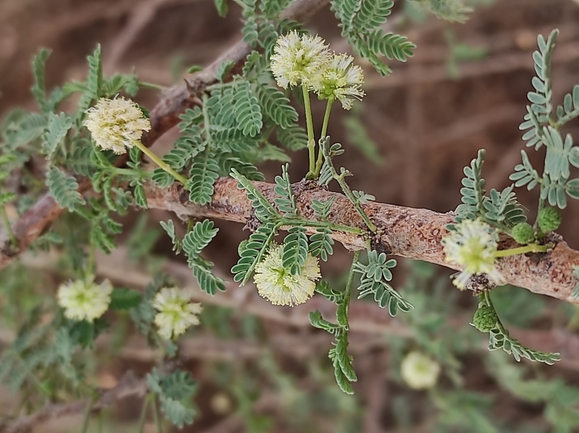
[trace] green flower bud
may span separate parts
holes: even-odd
[[[535,236],[533,227],[529,224],[525,222],[518,224],[514,226],[512,230],[511,235],[516,242],[520,244],[526,244],[531,243],[535,240]]]
[[[543,209],[539,212],[538,221],[539,228],[546,233],[557,229],[561,223],[562,219],[561,215],[558,209],[552,207],[548,207]]]
[[[493,308],[485,305],[479,307],[474,316],[473,320],[473,324],[475,328],[482,332],[488,332],[495,328],[498,321],[498,316]]]

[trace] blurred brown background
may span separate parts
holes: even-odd
[[[388,62],[395,72],[389,77],[382,79],[365,63],[367,97],[351,114],[335,110],[330,128],[332,139],[345,145],[347,153],[339,163],[346,165],[355,175],[350,181],[351,187],[375,195],[378,201],[445,212],[454,209],[460,200],[459,191],[463,168],[482,147],[488,151],[484,172],[488,188],[501,189],[510,184],[508,177],[519,160],[523,144],[518,126],[522,120],[533,71],[531,53],[536,47],[536,36],[558,27],[561,31],[553,61],[554,99],[558,104],[579,80],[579,4],[572,0],[481,0],[466,24],[450,24],[431,16],[420,22],[407,19],[399,0],[387,27],[406,36],[417,45],[415,56],[405,64]],[[211,0],[0,0],[0,119],[10,109],[20,105],[33,110],[34,102],[29,91],[31,82],[30,61],[40,47],[48,47],[53,51],[48,63],[47,86],[60,84],[67,80],[84,78],[86,70],[85,58],[99,42],[103,45],[105,73],[129,71],[134,67],[141,80],[167,86],[180,82],[187,67],[208,64],[240,37],[240,8],[231,1],[227,18],[219,18]],[[236,261],[236,244],[247,235],[238,226],[217,222],[223,230],[212,247],[211,256],[220,253],[220,268],[224,272]],[[348,50],[330,10],[326,8],[311,19],[306,27],[325,38],[336,51]],[[574,249],[579,248],[579,203],[569,201],[560,232]],[[355,136],[348,134],[347,121],[353,117],[364,125],[370,139],[376,143],[379,158],[366,148],[366,155]],[[293,154],[292,178],[297,181],[306,171],[306,153]],[[348,255],[341,251],[327,272],[337,277],[347,265]],[[520,200],[534,214],[537,193],[518,189]],[[159,95],[150,89],[140,92],[139,102],[151,109]],[[172,130],[154,146],[158,153],[164,152],[175,139],[177,132]],[[206,420],[189,431],[225,432],[238,430],[204,430],[213,424]],[[270,181],[279,170],[279,163],[271,163],[264,169]],[[564,130],[578,136],[579,123],[574,119]],[[370,368],[381,359],[362,358],[361,369]],[[371,433],[380,431],[380,423],[368,421],[365,430]],[[323,106],[316,103],[317,116],[321,119]],[[538,164],[542,156],[528,150]],[[168,245],[162,241],[157,250],[163,252]],[[156,219],[167,219],[168,215],[154,214]],[[138,404],[135,409],[123,407],[132,413],[138,413]],[[120,371],[128,365],[115,366]]]

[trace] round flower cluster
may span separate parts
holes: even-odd
[[[184,333],[189,327],[200,323],[197,315],[201,313],[202,309],[201,304],[190,302],[191,294],[190,290],[171,287],[161,288],[153,300],[153,307],[159,312],[154,316],[154,321],[158,328],[161,336],[166,339],[175,338]]]
[[[302,85],[316,93],[320,99],[339,100],[342,104],[343,108],[347,110],[351,108],[355,98],[359,100],[365,95],[361,88],[364,81],[364,75],[361,67],[353,64],[353,57],[346,54],[333,54],[323,39],[318,36],[303,35],[293,31],[278,39],[271,60],[271,69],[278,85],[283,88],[292,87]]]
[[[420,352],[414,351],[408,354],[403,360],[401,364],[401,376],[408,386],[415,389],[425,389],[432,388],[436,383],[441,369],[439,364],[434,360]]]
[[[453,283],[460,289],[465,289],[470,278],[475,275],[487,274],[489,281],[497,285],[501,285],[505,283],[504,277],[496,268],[495,263],[498,244],[498,235],[497,231],[487,224],[478,219],[476,220],[465,220],[456,226],[456,230],[451,232],[442,242],[446,256],[445,260],[450,263],[462,266],[463,270],[454,278]]]
[[[150,123],[136,103],[123,97],[119,97],[114,99],[101,98],[94,107],[87,110],[87,117],[84,124],[91,133],[93,139],[96,145],[105,150],[111,150],[116,154],[122,154],[126,153],[126,148],[131,148],[135,140],[140,140],[143,132],[151,130]]]
[[[264,260],[257,265],[255,269],[254,281],[260,295],[268,300],[274,305],[287,305],[292,306],[304,303],[313,295],[317,280],[321,278],[320,270],[317,258],[308,253],[306,260],[298,275],[293,275],[284,267],[282,258],[283,250],[283,245],[273,245]]]
[[[71,281],[60,286],[58,290],[57,297],[58,304],[63,308],[65,317],[70,319],[79,321],[83,320],[92,321],[102,316],[109,306],[111,299],[112,285],[107,279],[99,285],[94,282],[94,276],[91,275],[82,280]]]

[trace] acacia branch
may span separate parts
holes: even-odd
[[[377,242],[386,251],[394,255],[432,263],[458,270],[459,266],[447,264],[441,241],[448,233],[446,226],[454,221],[451,213],[442,214],[430,210],[410,208],[380,203],[370,203],[363,206],[366,213],[379,230]],[[547,253],[510,256],[497,260],[497,268],[505,278],[507,283],[524,288],[536,293],[546,295],[578,305],[579,301],[571,295],[577,282],[572,274],[574,265],[579,267],[579,251],[572,250],[563,240],[557,240],[553,249]],[[253,217],[252,206],[245,193],[237,188],[237,181],[230,178],[220,178],[215,185],[215,192],[210,205],[202,206],[189,202],[187,192],[179,185],[161,189],[151,183],[146,186],[149,207],[172,211],[182,219],[194,217],[207,217],[245,223]],[[322,201],[334,199],[328,220],[332,223],[366,229],[364,223],[348,199],[344,195],[299,183],[293,186],[299,215],[310,220],[315,220],[311,204],[313,199]],[[331,236],[350,250],[364,249],[366,245],[364,237],[352,233],[334,232]],[[253,182],[271,204],[276,197],[273,183]],[[504,236],[499,245],[500,250],[519,246],[511,238]]]
[[[141,141],[145,146],[149,147],[162,135],[179,122],[179,117],[186,109],[201,105],[200,97],[207,86],[215,82],[215,71],[223,62],[230,61],[234,63],[230,75],[239,72],[244,63],[246,56],[251,52],[252,47],[240,40],[204,70],[187,77],[184,83],[171,87],[162,93],[160,100],[150,113],[151,131],[143,136]],[[16,248],[12,243],[6,231],[0,234],[0,270],[10,263],[21,254],[40,236],[49,230],[52,224],[64,210],[59,206],[48,191],[27,211],[20,216],[12,225],[12,229],[18,242]],[[285,18],[303,22],[327,4],[330,0],[296,0],[279,16]],[[79,181],[78,191],[83,193],[91,189],[92,183],[85,178]],[[118,157],[117,165],[123,165],[127,159]]]

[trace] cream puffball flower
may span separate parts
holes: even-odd
[[[341,102],[344,109],[349,110],[352,106],[354,99],[361,100],[365,93],[360,89],[364,81],[364,75],[361,67],[353,64],[354,58],[346,54],[334,54],[330,62],[312,82],[312,87],[318,95],[320,99],[328,99],[332,98]]]
[[[200,324],[200,322],[197,316],[202,310],[201,304],[191,302],[191,291],[186,289],[181,289],[173,287],[167,287],[161,289],[154,298],[153,303],[153,307],[159,312],[154,316],[154,321],[158,328],[161,336],[166,339],[175,338],[182,334],[191,326]]]
[[[299,275],[292,275],[288,269],[284,268],[282,259],[283,249],[283,245],[273,245],[264,260],[257,265],[255,269],[254,281],[260,295],[268,300],[274,305],[285,305],[292,306],[304,303],[313,295],[317,280],[319,280],[321,276],[318,260],[309,253]]]
[[[99,285],[93,282],[95,276],[90,276],[83,280],[78,280],[69,282],[61,285],[58,290],[57,297],[57,302],[64,310],[64,316],[70,319],[79,321],[84,320],[91,321],[102,316],[106,312],[111,300],[110,296],[113,288],[110,282],[106,280]]]
[[[486,274],[491,282],[497,285],[505,284],[505,280],[501,273],[497,270],[495,265],[498,242],[498,234],[496,230],[487,224],[478,219],[474,220],[465,220],[456,226],[456,231],[452,231],[449,235],[442,240],[447,262],[462,266],[463,270],[454,278],[453,283],[460,289],[465,289],[470,278],[475,275]]]
[[[415,389],[426,389],[431,388],[436,384],[441,369],[439,364],[428,356],[416,351],[412,351],[403,360],[401,364],[401,376],[408,386]]]
[[[151,126],[149,120],[145,118],[139,106],[135,102],[121,97],[113,99],[101,98],[94,107],[87,110],[87,117],[83,124],[90,131],[95,144],[104,150],[111,150],[116,154],[122,154],[126,153],[126,148],[132,148],[134,140],[140,140],[143,132],[151,130]]]
[[[311,82],[330,61],[331,55],[328,47],[320,36],[301,35],[294,30],[278,39],[274,49],[274,53],[271,57],[271,69],[278,85],[285,89],[289,86],[295,86],[299,84],[304,84],[309,86]]]

